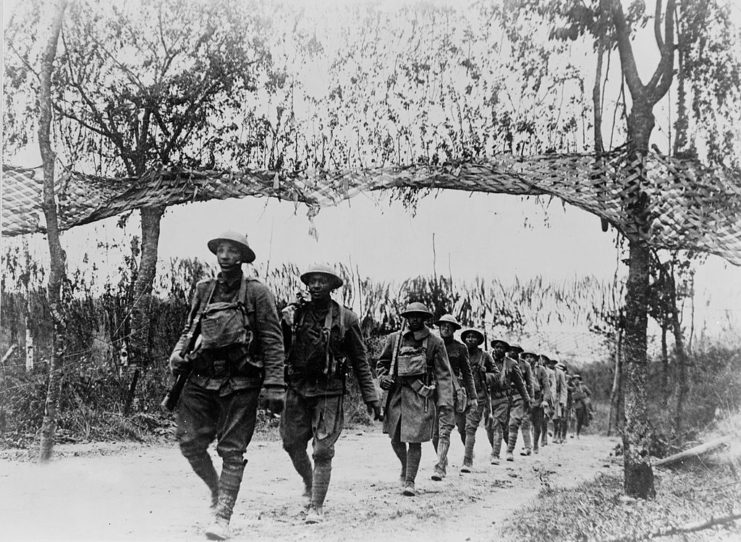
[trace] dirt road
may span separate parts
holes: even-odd
[[[232,540],[262,540],[345,541],[376,540],[473,541],[502,539],[500,528],[509,511],[532,500],[544,484],[559,487],[574,485],[601,472],[620,468],[607,457],[617,440],[593,436],[545,447],[538,456],[522,457],[516,451],[515,462],[491,466],[488,460],[489,446],[483,430],[479,430],[473,474],[458,473],[464,449],[456,434],[451,448],[449,474],[443,482],[430,481],[434,456],[432,444],[424,444],[421,470],[417,479],[418,495],[413,498],[401,496],[398,481],[399,466],[386,436],[378,430],[346,430],[337,446],[331,485],[326,504],[326,521],[319,525],[305,525],[301,482],[279,442],[254,440],[250,447],[245,478],[232,522]],[[209,519],[206,489],[191,471],[175,446],[106,446],[90,454],[90,447],[59,447],[64,455],[45,467],[27,462],[0,460],[0,541],[32,540],[37,541],[86,540],[95,541],[204,540],[203,531]]]

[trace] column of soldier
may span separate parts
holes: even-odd
[[[353,370],[369,415],[382,422],[401,467],[400,478],[402,495],[414,496],[422,443],[432,440],[438,457],[431,478],[437,482],[445,478],[451,431],[456,426],[465,447],[461,473],[471,473],[476,431],[483,420],[492,450],[490,464],[499,464],[502,441],[506,443],[505,460],[513,461],[519,431],[523,432],[523,457],[535,453],[548,442],[548,418],[553,417],[553,442],[565,442],[568,422],[569,389],[576,405],[577,435],[588,420],[588,391],[576,374],[568,386],[564,365],[498,339],[491,342],[491,355],[481,348],[486,338],[480,329],[463,329],[457,342],[453,334],[462,327],[451,314],[438,319],[439,337],[425,324],[434,316],[424,304],[414,301],[404,309],[402,330],[390,335],[375,366],[382,397],[377,392],[357,316],[330,296],[344,282],[330,266],[314,265],[299,276],[309,292],[278,314],[274,296],[263,283],[242,273],[242,264],[256,260],[245,235],[227,232],[207,242],[209,250],[216,255],[220,270],[215,279],[198,282],[185,329],[170,357],[170,368],[177,381],[176,433],[181,452],[209,489],[212,521],[204,533],[212,541],[229,538],[229,525],[246,465],[244,455],[254,431],[259,402],[279,417],[282,444],[303,482],[307,503],[306,524],[322,522],[336,443],[344,427],[345,371]],[[218,474],[207,449],[214,440],[223,465]],[[307,454],[308,442],[312,440],[312,458]]]

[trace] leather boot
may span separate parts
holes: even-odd
[[[450,444],[449,440],[440,440],[438,444],[438,461],[434,468],[434,472],[431,478],[436,481],[441,481],[445,477],[446,473],[447,460],[447,456]]]
[[[474,451],[475,439],[475,434],[468,433],[466,438],[463,465],[460,472],[466,473],[470,473],[472,467]]]

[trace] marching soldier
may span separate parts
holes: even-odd
[[[310,300],[290,305],[283,311],[283,328],[287,351],[286,366],[288,389],[284,414],[281,419],[280,432],[283,444],[304,483],[306,496],[311,499],[305,519],[306,523],[319,523],[323,517],[323,507],[331,476],[331,465],[336,443],[342,431],[344,423],[343,402],[345,391],[346,359],[352,367],[369,413],[380,421],[380,405],[374,385],[358,318],[351,310],[331,299],[331,292],[344,283],[330,266],[314,265],[301,275],[301,281],[307,286]],[[308,440],[312,440],[314,467],[307,454]]]
[[[580,438],[581,428],[588,426],[592,415],[591,398],[591,392],[587,386],[582,381],[581,376],[577,374],[573,378],[574,386],[572,391],[575,411],[576,415],[576,437]]]
[[[389,336],[376,366],[381,388],[388,391],[383,430],[391,437],[391,445],[401,464],[401,475],[404,496],[416,495],[415,481],[421,458],[421,443],[431,440],[436,419],[435,410],[453,412],[453,377],[443,341],[431,333],[424,321],[434,316],[424,304],[414,301],[407,306],[401,316],[405,319],[401,330]]]
[[[516,362],[505,356],[510,344],[502,340],[498,339],[491,342],[492,354],[495,366],[499,372],[499,377],[490,381],[491,413],[493,432],[492,454],[490,462],[494,465],[499,464],[499,456],[501,448],[501,444],[507,430],[510,402],[510,397],[516,389],[527,405],[530,399],[524,384],[521,372]]]
[[[520,373],[524,387],[526,391],[526,395],[511,393],[510,398],[507,451],[506,456],[506,461],[514,461],[514,452],[521,424],[529,416],[530,408],[530,397],[532,397],[532,374],[529,365],[525,361],[520,359],[520,355],[524,350],[518,345],[512,345],[509,349],[507,353],[508,358],[514,362]],[[528,432],[523,432],[523,438],[525,446],[526,455],[530,455],[530,436]]]
[[[497,378],[498,372],[490,355],[481,349],[480,345],[484,343],[485,338],[482,332],[473,328],[468,328],[461,333],[461,340],[467,345],[469,362],[476,391],[477,404],[475,408],[471,406],[467,412],[466,421],[466,432],[464,457],[461,472],[470,474],[472,466],[476,432],[482,418],[488,420],[491,409],[489,398],[489,380]]]
[[[477,395],[469,363],[467,346],[454,339],[454,332],[462,327],[453,315],[445,314],[436,322],[440,331],[454,378],[453,386],[465,389],[467,398],[468,408],[477,409]],[[447,456],[450,444],[450,436],[454,422],[464,445],[466,437],[466,412],[457,412],[441,409],[438,413],[438,422],[433,433],[433,444],[438,454],[438,461],[434,468],[432,479],[436,481],[440,481],[446,476]]]
[[[553,417],[554,433],[554,443],[563,444],[565,432],[563,426],[567,423],[566,412],[566,407],[568,400],[568,392],[565,369],[564,365],[555,360],[551,360],[555,372],[556,380],[556,399],[554,400],[555,412]]]
[[[272,294],[259,280],[243,276],[241,264],[254,262],[255,256],[244,235],[228,232],[207,242],[209,250],[216,255],[220,270],[216,278],[199,282],[193,299],[186,329],[168,360],[173,375],[188,374],[176,415],[177,429],[176,433],[181,451],[195,472],[207,485],[211,493],[211,505],[216,517],[205,533],[209,539],[223,540],[229,537],[229,525],[247,461],[243,457],[254,431],[260,388],[264,386],[268,409],[278,413],[283,409],[285,390],[283,367],[284,349],[276,305]],[[192,327],[200,329],[199,347],[194,351],[181,355]],[[216,438],[216,452],[222,459],[222,470],[218,476],[207,450],[208,446]]]
[[[547,425],[546,412],[551,403],[550,383],[547,371],[541,364],[537,354],[528,352],[521,354],[521,358],[525,358],[531,365],[533,376],[533,393],[530,416],[533,429],[533,453],[539,454],[539,442],[543,431],[547,431]]]

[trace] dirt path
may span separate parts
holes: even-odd
[[[254,440],[248,452],[249,462],[232,523],[232,540],[299,540],[310,541],[411,540],[438,541],[492,540],[501,538],[500,527],[510,511],[531,501],[545,484],[555,487],[574,485],[602,471],[616,470],[620,466],[606,459],[616,440],[593,436],[545,447],[539,456],[521,457],[516,450],[515,463],[488,464],[488,445],[483,430],[479,430],[473,474],[459,474],[463,448],[458,438],[451,445],[449,475],[442,483],[430,480],[434,456],[431,444],[424,444],[421,470],[417,479],[418,497],[402,497],[397,480],[399,467],[386,436],[377,431],[345,431],[338,445],[323,525],[303,525],[304,507],[302,485],[279,442]],[[66,455],[44,467],[31,463],[0,460],[0,541],[31,540],[37,541],[84,540],[99,541],[204,540],[202,533],[209,519],[206,489],[190,470],[174,444],[168,447],[107,447],[100,453],[75,456],[69,447]]]

